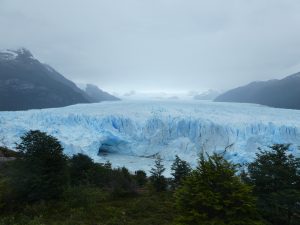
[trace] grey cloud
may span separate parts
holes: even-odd
[[[252,81],[279,78],[290,73],[300,71],[300,33],[298,27],[300,23],[300,2],[295,0],[227,0],[212,0],[208,1],[194,0],[85,0],[0,0],[0,26],[1,32],[0,47],[7,48],[23,46],[29,48],[38,58],[54,67],[67,77],[79,83],[90,82],[97,84],[102,88],[114,91],[124,91],[134,90],[141,91],[162,90],[183,91],[207,89],[211,88],[220,89],[226,89]]]

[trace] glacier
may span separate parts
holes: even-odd
[[[269,145],[276,143],[291,143],[290,152],[298,156],[300,141],[300,111],[294,110],[272,108],[253,104],[231,103],[219,103],[208,101],[185,100],[125,101],[116,102],[106,102],[91,104],[81,104],[60,108],[33,110],[13,112],[0,112],[0,145],[4,145],[14,149],[16,143],[20,142],[20,137],[29,130],[41,130],[57,138],[63,146],[66,154],[70,155],[78,153],[85,153],[96,161],[103,162],[109,160],[115,166],[125,166],[133,171],[139,169],[149,170],[156,155],[160,153],[168,170],[176,154],[195,166],[200,152],[224,151],[227,146],[226,157],[234,162],[242,163],[251,161],[259,148],[267,149]],[[167,174],[171,171],[167,170]]]

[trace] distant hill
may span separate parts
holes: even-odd
[[[29,50],[23,48],[16,50],[6,50],[0,51],[0,111],[10,111],[47,108],[61,107],[81,103],[88,103],[95,102],[92,98],[79,88],[71,81],[67,79],[50,66],[42,63],[35,59]]]
[[[90,98],[92,102],[110,101],[116,101],[120,100],[120,99],[100,89],[95,85],[91,84],[87,84],[83,90],[85,91],[85,92]]]
[[[245,86],[240,87],[230,90],[219,96],[214,101],[221,102],[230,102],[253,103],[260,104],[268,106],[280,108],[295,109],[300,109],[300,73],[297,73],[280,80],[271,80],[267,81],[253,82]]]

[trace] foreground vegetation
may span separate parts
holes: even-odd
[[[254,162],[243,167],[231,163],[224,158],[227,153],[209,155],[204,153],[200,155],[197,168],[193,169],[176,155],[172,168],[172,178],[165,178],[163,174],[165,169],[160,156],[158,156],[148,178],[144,171],[136,171],[132,174],[125,168],[113,169],[109,162],[104,164],[96,163],[86,155],[80,154],[75,155],[70,158],[63,154],[63,149],[57,139],[39,131],[30,131],[21,138],[21,142],[16,147],[19,153],[12,152],[4,148],[0,148],[0,155],[15,158],[11,161],[4,161],[0,163],[0,225],[113,225],[126,224],[157,225],[161,224],[210,225],[263,225],[293,225],[300,224],[300,160],[288,154],[289,145],[273,145],[269,151],[260,151]]]

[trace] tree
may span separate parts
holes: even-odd
[[[29,201],[34,201],[54,199],[61,197],[63,190],[68,184],[67,162],[67,158],[63,153],[63,149],[57,139],[43,132],[37,130],[35,131],[30,131],[21,137],[21,143],[17,144],[16,148],[21,152],[21,157],[15,161],[15,167],[12,179],[13,187],[17,195],[22,199]]]
[[[112,169],[109,169],[105,167],[102,163],[94,163],[92,170],[91,169],[90,181],[92,185],[103,188],[104,187],[108,185],[111,179],[112,175]]]
[[[176,188],[182,183],[183,179],[189,175],[191,171],[191,167],[190,166],[186,161],[182,160],[176,154],[174,162],[171,167],[172,172],[173,171],[171,174],[173,177],[173,187]]]
[[[75,185],[87,185],[91,183],[92,169],[93,171],[94,164],[93,160],[88,156],[80,153],[79,154],[73,155],[71,159],[70,160],[70,179],[72,184]]]
[[[151,174],[150,179],[151,183],[156,191],[159,192],[165,191],[167,186],[166,178],[164,177],[163,173],[165,170],[163,163],[162,165],[162,160],[160,156],[161,155],[158,155],[155,161],[155,164],[153,168],[151,168],[150,172]]]
[[[281,225],[300,224],[300,177],[299,173],[300,169],[300,159],[288,153],[289,145],[283,144],[276,144],[270,147],[270,151],[264,151],[262,150],[256,154],[256,158],[254,162],[250,163],[248,167],[248,175],[245,180],[247,180],[250,184],[254,185],[254,191],[258,198],[259,208],[265,219],[271,222],[272,224]]]
[[[138,185],[138,186],[143,187],[147,182],[147,176],[145,171],[141,170],[137,170],[136,172],[135,170],[135,179]]]
[[[109,182],[108,187],[113,196],[118,197],[131,195],[135,195],[136,193],[136,184],[133,179],[133,177],[130,173],[127,168],[123,167],[121,168],[113,169],[109,178]]]
[[[106,161],[104,164],[104,167],[107,169],[111,170],[112,169],[112,165],[110,161]]]
[[[233,164],[224,159],[223,155],[217,154],[216,153],[211,156],[207,156],[206,160],[203,154],[200,157],[197,168],[185,179],[180,187],[175,192],[176,205],[180,214],[177,221],[181,224],[190,225],[244,225],[263,224],[259,222],[256,206],[255,198],[253,197],[251,187],[248,185],[244,184],[236,174],[236,165]]]

